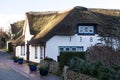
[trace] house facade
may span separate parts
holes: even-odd
[[[120,11],[109,10],[97,9],[88,9],[83,7],[79,7],[77,6],[70,10],[68,10],[61,12],[56,11],[40,12],[27,12],[26,15],[25,23],[24,24],[22,36],[25,36],[21,39],[15,40],[19,42],[19,44],[20,45],[16,46],[16,56],[22,57],[26,60],[38,63],[43,59],[46,57],[48,57],[52,58],[57,61],[57,56],[59,56],[61,51],[73,52],[77,52],[86,51],[88,47],[89,47],[98,43],[103,43],[105,42],[99,39],[101,39],[100,35],[102,35],[103,28],[105,27],[109,27],[109,24],[111,24],[111,26],[115,26],[108,21],[110,20],[106,20],[102,18],[103,16],[107,18],[105,19],[111,19],[112,16],[113,18],[113,14],[108,16],[107,13],[113,13],[117,15],[120,15],[120,13],[116,13],[119,12],[120,12]],[[25,43],[24,44],[24,45],[21,44]],[[19,40],[21,41],[20,43]]]

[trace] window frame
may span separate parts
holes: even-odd
[[[44,49],[41,45],[40,47],[40,59],[43,59],[43,52],[44,54],[43,49]]]
[[[25,56],[25,46],[21,46],[21,56]]]
[[[59,49],[59,53],[62,52],[84,52],[84,47],[82,46],[59,46],[58,49]],[[65,50],[68,48],[69,48],[69,51]],[[63,50],[62,51],[60,50],[62,47]],[[79,47],[81,50],[78,50]],[[75,48],[75,50],[72,49]]]
[[[39,58],[38,57],[38,47],[36,46],[34,47],[35,51],[35,59]]]
[[[77,31],[78,35],[94,35],[95,33],[95,24],[78,24],[77,27]],[[85,32],[85,29],[86,27],[88,32]],[[90,31],[92,27],[92,32],[90,32]],[[80,32],[81,29],[82,32]]]

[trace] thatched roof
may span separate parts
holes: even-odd
[[[102,22],[101,26],[103,26],[100,28],[103,28],[98,30],[101,30],[99,34],[101,36],[107,36],[116,37],[120,37],[120,30],[119,32],[120,28],[120,10],[112,9],[90,9],[90,11],[92,11],[95,15],[99,17]]]
[[[11,30],[12,34],[14,34],[16,35],[12,38],[15,39],[16,39],[22,35],[23,28],[24,24],[24,20],[20,20],[22,21],[18,21],[12,24],[11,25]]]
[[[85,19],[90,22],[91,23],[97,23],[96,20],[92,20],[91,21],[92,17],[89,17],[94,14],[90,13],[92,14],[88,14],[87,9],[85,8],[79,7],[81,8],[76,7],[76,8],[62,12],[56,12],[58,11],[52,12],[28,12],[26,13],[28,18],[30,29],[31,34],[34,34],[35,35],[33,39],[29,42],[32,43],[36,43],[45,42],[54,35],[56,34],[57,35],[71,35],[75,34],[76,31],[73,30],[78,27],[76,27],[76,22],[77,24],[80,23],[84,23],[85,21],[84,19]],[[86,18],[85,16],[89,16],[87,19]],[[78,15],[81,13],[81,14],[79,17]],[[79,13],[78,11],[79,9]],[[95,15],[94,17],[96,17]],[[85,18],[83,19],[81,18]],[[76,18],[78,19],[75,19]]]
[[[110,26],[119,26],[120,24],[120,10],[98,9],[89,9],[82,7],[76,6],[78,7],[74,7],[73,9],[61,12],[56,11],[52,12],[54,11],[44,12],[28,12],[26,13],[28,20],[30,28],[30,33],[34,35],[34,36],[30,42],[28,43],[31,44],[36,44],[40,43],[45,42],[51,38],[52,36],[57,35],[72,35],[76,34],[77,30],[77,24],[85,23],[94,24],[95,24],[99,27],[97,28],[102,28],[99,30],[99,34],[103,35],[102,33],[104,26],[107,30],[107,28],[111,27],[110,30],[112,27]]]

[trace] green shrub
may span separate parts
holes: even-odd
[[[38,67],[39,72],[41,70],[49,71],[47,70],[49,70],[49,66],[42,66]]]
[[[37,63],[30,62],[29,64],[28,62],[28,66],[37,66]]]
[[[54,59],[47,57],[45,57],[44,60],[47,61],[51,62],[55,60]]]
[[[120,71],[119,69],[116,73],[115,78],[115,80],[120,80]]]
[[[103,65],[102,64],[100,61],[95,61],[90,63],[88,64],[90,64],[89,67],[90,75],[92,75],[97,76],[98,72],[98,68]]]
[[[120,66],[116,65],[111,66],[113,69],[118,71],[119,69],[120,71]]]
[[[90,62],[91,63],[84,61],[86,60],[83,60],[77,57],[75,57],[71,59],[69,65],[70,69],[71,69],[76,72],[79,72],[90,75],[97,77],[98,72],[98,68],[103,65],[102,64],[102,63],[98,61]]]
[[[78,57],[75,57],[71,59],[69,64],[69,68],[73,70],[74,71],[79,72],[79,68],[81,67],[79,67],[83,61],[83,60]]]
[[[13,56],[9,59],[13,59],[11,60],[15,59],[19,59],[19,57],[15,56]]]
[[[80,57],[76,57],[72,58],[69,62],[69,69],[74,70],[72,71],[78,72],[92,76],[97,78],[101,80],[120,80],[120,67],[118,66],[111,66],[113,67],[103,66],[103,64],[101,62],[97,61],[92,62],[88,62],[84,60],[79,58]]]
[[[82,59],[80,65],[78,65],[79,67],[79,71],[83,73],[86,73],[87,71],[86,62],[83,60]]]
[[[72,60],[73,57],[77,57],[76,56],[82,59],[85,59],[85,54],[87,53],[83,52],[61,52],[59,57],[59,61],[60,67],[59,65],[60,69],[61,70],[62,70],[64,66],[64,65],[68,65],[71,58]]]
[[[75,57],[71,59],[69,64],[69,68],[76,72],[81,72],[82,73],[89,74],[89,68],[88,70],[89,64],[84,60],[79,58],[79,57]]]
[[[99,74],[98,78],[101,80],[108,80],[109,76],[106,72],[99,72],[98,76]]]
[[[98,70],[98,78],[103,79],[101,80],[106,80],[114,78],[114,77],[115,73],[114,75],[115,71],[113,68],[104,66],[100,66]]]
[[[102,80],[108,80],[108,78],[115,79],[114,76],[114,69],[113,69],[109,67],[103,66],[101,62],[97,61],[91,62],[86,62],[86,61],[81,59],[77,57],[75,57],[71,59],[69,65],[70,69],[71,69],[76,72],[81,72],[79,73],[87,74],[94,77],[97,77]]]

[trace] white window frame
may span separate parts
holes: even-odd
[[[59,46],[59,53],[62,52],[83,52],[84,51],[84,47],[82,46]],[[71,49],[75,48],[77,50],[74,51]],[[69,48],[69,51],[66,51],[67,48]],[[61,51],[60,48],[64,50]],[[80,51],[79,49],[80,47]]]
[[[25,54],[25,46],[21,46],[21,56],[24,56]]]
[[[43,49],[44,49],[41,45],[40,47],[40,59],[43,59]]]
[[[39,47],[35,46],[34,50],[35,48],[35,59],[39,58],[38,57],[38,53],[37,48]]]
[[[94,25],[79,25],[78,28],[78,34],[87,34],[85,35],[90,34],[94,34],[95,30],[94,32]],[[87,29],[87,30],[84,29],[88,28]]]

